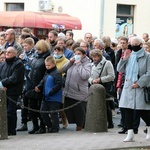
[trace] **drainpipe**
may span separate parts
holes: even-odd
[[[105,5],[104,1],[106,0],[101,0],[101,10],[100,15],[101,13],[100,18],[100,38],[104,37],[103,36],[104,24],[104,7]]]

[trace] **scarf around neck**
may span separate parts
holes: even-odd
[[[132,52],[128,61],[126,71],[126,79],[130,80],[134,82],[138,80],[138,59],[144,51],[143,50],[142,48],[141,50],[140,50],[136,52],[132,51]]]

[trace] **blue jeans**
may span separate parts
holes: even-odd
[[[58,112],[54,112],[56,113],[49,113],[51,114],[47,113],[41,113],[41,116],[45,124],[49,129],[50,127],[52,131],[59,131],[59,121]],[[60,109],[60,107],[61,103],[57,102],[43,101],[42,100],[41,107],[40,111],[51,111]]]

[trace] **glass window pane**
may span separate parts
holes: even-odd
[[[7,3],[6,6],[6,11],[23,11],[24,9],[24,3]]]
[[[117,14],[131,15],[132,15],[131,12],[131,5],[122,5],[118,4],[117,7]]]

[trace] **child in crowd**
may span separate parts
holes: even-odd
[[[56,63],[53,57],[52,56],[48,56],[45,60],[45,64],[47,71],[43,79],[38,86],[35,87],[35,91],[38,92],[39,92],[42,90],[43,90],[44,96],[44,98],[41,105],[41,109],[39,110],[44,111],[54,111],[59,109],[62,102],[62,76],[60,72],[58,70],[56,66]],[[47,127],[48,132],[51,133],[55,133],[59,132],[59,121],[58,112],[54,112],[49,114],[50,113],[43,113],[41,112],[41,116],[44,122]]]

